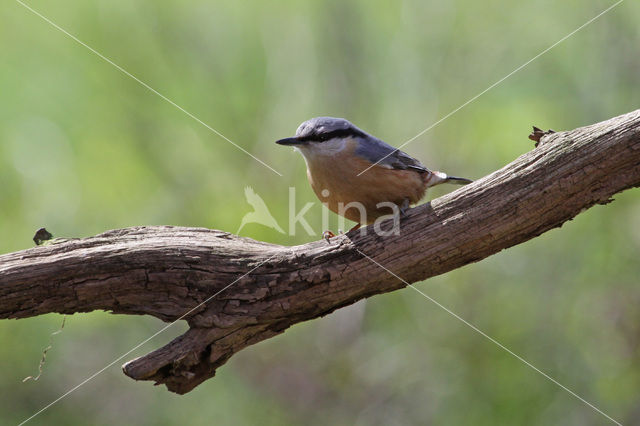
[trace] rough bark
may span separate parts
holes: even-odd
[[[191,329],[162,348],[123,365],[124,373],[133,378],[163,383],[173,392],[186,393],[208,378],[235,353],[245,347],[278,334],[296,323],[315,318],[370,296],[403,288],[405,284],[365,257],[364,253],[410,283],[441,274],[525,241],[561,225],[592,205],[609,203],[613,194],[640,184],[640,110],[607,121],[566,132],[538,134],[539,146],[497,171],[465,187],[413,209],[401,220],[401,234],[382,237],[370,232],[363,236],[359,230],[324,241],[289,247],[260,242],[216,230],[175,227],[139,227],[110,231],[96,236],[39,247],[0,256],[0,318],[24,318],[52,312],[65,313],[86,312],[98,309],[120,314],[148,314],[169,322],[184,317]],[[211,300],[190,312],[194,307],[216,294]]]

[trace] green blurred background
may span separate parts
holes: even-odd
[[[296,188],[298,205],[317,201],[306,181],[303,158],[272,141],[292,134],[301,121],[320,114],[344,117],[392,144],[400,145],[608,7],[612,1],[371,1],[262,1],[92,0],[81,2],[31,0],[31,6],[283,174],[282,178],[13,1],[2,2],[0,36],[0,253],[29,248],[35,230],[44,225],[57,236],[89,236],[110,229],[138,225],[165,224],[211,227],[236,233],[242,216],[251,210],[244,197],[244,186],[252,186],[286,230],[289,186]],[[295,424],[600,425],[610,421],[409,288],[362,302],[321,319],[296,326],[282,335],[242,351],[203,385],[183,397],[123,376],[118,363],[34,419],[31,424]],[[594,207],[559,229],[482,261],[419,284],[419,288],[622,423],[640,425],[640,196],[630,189],[610,205]],[[473,178],[485,176],[533,147],[527,137],[531,125],[562,130],[597,122],[640,107],[640,3],[626,1],[404,148],[430,167]],[[162,327],[155,318],[117,316],[98,312],[69,316],[64,331],[55,337],[41,380],[22,383],[24,377],[36,373],[42,350],[62,321],[60,314],[0,323],[0,415],[6,425],[23,420]],[[291,246],[318,239],[298,228],[295,238],[252,223],[241,230],[244,236]],[[180,323],[124,360],[158,348],[186,328]],[[320,234],[321,210],[317,202],[306,217]],[[429,193],[433,198],[453,189],[449,186]]]

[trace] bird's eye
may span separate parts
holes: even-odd
[[[326,134],[320,134],[322,135],[318,135],[317,140],[322,142],[328,140],[328,135]]]

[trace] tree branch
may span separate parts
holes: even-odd
[[[315,318],[370,296],[402,288],[406,285],[366,258],[366,254],[408,282],[419,281],[480,260],[503,249],[528,240],[562,224],[590,206],[609,203],[613,194],[640,184],[640,110],[598,124],[566,132],[538,134],[540,145],[501,169],[465,187],[409,211],[401,224],[401,235],[382,237],[370,231],[363,237],[358,230],[326,241],[288,247],[260,242],[215,230],[175,227],[139,227],[110,231],[94,237],[63,242],[0,256],[0,318],[23,318],[54,312],[71,314],[99,309],[121,314],[148,314],[169,322],[185,317],[191,329],[162,348],[123,365],[124,373],[133,378],[164,383],[172,391],[184,394],[208,378],[238,350],[278,334],[296,323]]]

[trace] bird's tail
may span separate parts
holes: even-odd
[[[437,171],[432,171],[426,175],[427,187],[438,185],[444,183],[449,183],[461,185],[465,185],[470,183],[474,181],[464,178],[450,176],[445,173]]]

